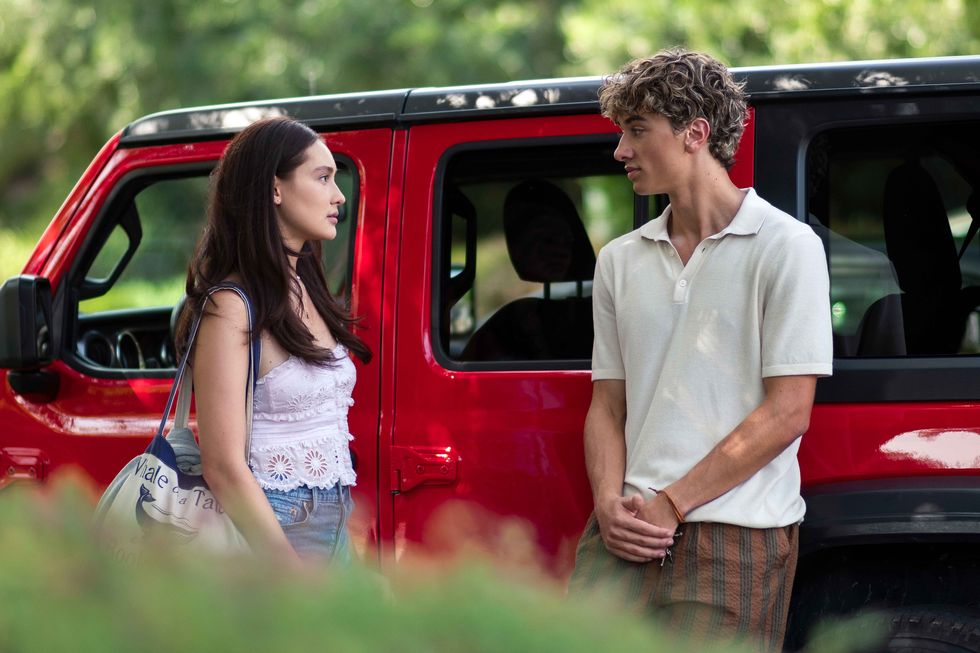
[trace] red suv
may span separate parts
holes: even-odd
[[[0,487],[23,479],[42,480],[63,466],[78,466],[104,485],[153,433],[173,377],[172,318],[202,219],[208,175],[233,133],[257,118],[288,113],[319,131],[337,157],[348,205],[338,238],[324,246],[331,289],[364,318],[359,331],[377,356],[360,370],[351,422],[358,467],[358,515],[351,534],[361,553],[389,564],[411,548],[434,551],[446,543],[433,527],[442,508],[461,501],[483,514],[517,518],[529,524],[545,561],[557,576],[566,574],[592,501],[583,464],[582,425],[590,397],[591,281],[597,248],[658,214],[666,198],[635,196],[613,155],[618,130],[598,114],[597,77],[302,98],[190,109],[155,114],[135,121],[105,145],[55,216],[21,274],[0,289]],[[752,111],[731,177],[816,229],[828,250],[836,373],[818,384],[817,402],[800,453],[807,507],[789,641],[797,644],[817,617],[872,606],[898,609],[904,628],[937,628],[980,602],[980,241],[973,238],[980,218],[980,57],[735,69],[747,85]],[[475,519],[468,528],[486,536],[493,519]]]

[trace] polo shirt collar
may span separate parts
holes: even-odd
[[[720,232],[708,238],[717,239],[727,235],[754,235],[758,233],[764,221],[766,202],[759,197],[753,188],[748,188],[745,196],[736,214],[728,225]],[[667,229],[671,209],[669,205],[660,216],[648,222],[639,229],[640,235],[645,238],[656,241],[670,241]]]

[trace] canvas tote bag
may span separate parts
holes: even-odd
[[[202,303],[201,311],[194,322],[157,432],[145,452],[130,461],[107,488],[95,510],[95,528],[115,556],[126,561],[138,561],[149,541],[172,543],[189,549],[232,553],[248,551],[247,543],[210,490],[202,474],[199,448],[193,433],[187,426],[192,393],[192,372],[188,367],[188,358],[199,328],[204,307],[215,292],[227,289],[237,293],[247,307],[249,340],[248,382],[246,388],[246,440],[244,454],[247,462],[252,427],[252,396],[256,378],[259,338],[253,334],[253,309],[243,289],[235,284],[223,283],[209,289]],[[176,413],[172,429],[164,436],[164,431],[176,397]]]

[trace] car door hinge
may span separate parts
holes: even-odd
[[[416,447],[394,446],[391,449],[391,486],[393,494],[407,492],[422,484],[439,485],[453,484],[457,479],[458,457],[451,447]]]
[[[47,474],[48,460],[44,452],[38,449],[22,447],[5,447],[0,449],[0,489],[16,481],[43,481]]]

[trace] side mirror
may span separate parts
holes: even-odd
[[[33,370],[49,364],[53,361],[52,317],[52,294],[49,279],[32,275],[20,275],[9,279],[0,288],[0,368],[15,370]]]

